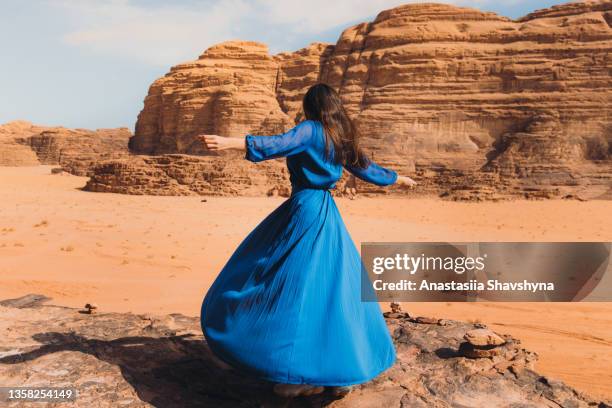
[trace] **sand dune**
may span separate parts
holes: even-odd
[[[0,169],[0,299],[36,292],[55,298],[54,303],[78,307],[88,302],[96,302],[103,311],[123,311],[159,313],[179,312],[197,316],[203,295],[228,257],[246,234],[281,202],[280,198],[159,197],[88,193],[80,190],[87,178],[65,175],[50,175],[48,166]],[[364,241],[612,241],[612,201],[518,201],[495,203],[456,203],[432,199],[364,198],[355,200],[337,199],[337,204],[356,243]],[[594,395],[612,398],[612,303],[514,303],[510,304],[412,303],[403,306],[412,314],[480,321],[522,339],[525,346],[541,355],[538,370]]]

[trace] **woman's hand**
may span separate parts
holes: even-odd
[[[413,187],[417,186],[417,182],[412,179],[412,178],[405,176],[398,175],[396,182],[397,185],[401,186],[405,186],[411,188],[415,188]]]
[[[204,144],[208,150],[213,151],[218,151],[232,149],[244,150],[244,145],[245,143],[244,138],[240,138],[226,137],[215,135],[200,135],[196,137],[198,137]]]

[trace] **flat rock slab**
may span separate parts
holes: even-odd
[[[595,400],[559,382],[542,376],[532,369],[537,356],[521,347],[518,341],[508,336],[496,356],[484,358],[465,358],[459,350],[466,334],[475,325],[444,319],[444,325],[418,323],[406,317],[387,317],[387,322],[397,348],[398,359],[395,365],[372,382],[360,386],[343,398],[335,399],[328,393],[307,398],[281,399],[273,394],[271,384],[234,371],[224,371],[216,367],[201,332],[198,318],[176,314],[153,316],[118,313],[83,314],[77,309],[31,303],[31,307],[22,307],[27,301],[17,302],[13,300],[0,306],[0,383],[4,386],[69,386],[77,388],[78,396],[76,402],[64,405],[72,407],[315,407],[325,406],[348,408],[431,407],[605,407],[604,402]],[[9,407],[43,407],[44,403],[9,403]]]
[[[0,301],[0,306],[10,307],[17,308],[28,308],[40,305],[52,299],[43,295],[35,294],[29,294],[18,298],[12,299],[8,299]]]

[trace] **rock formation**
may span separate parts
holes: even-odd
[[[138,153],[202,153],[203,149],[195,137],[198,133],[239,135],[251,132],[277,133],[291,125],[290,119],[281,109],[276,99],[275,88],[278,66],[265,45],[252,42],[231,42],[217,45],[206,50],[197,61],[177,65],[166,75],[153,83],[145,100],[146,108],[140,113],[136,126],[136,136],[129,141],[131,150]]]
[[[600,169],[605,178],[603,188],[596,185],[592,195],[598,195],[610,188],[611,178],[609,117],[612,94],[609,53],[612,47],[612,31],[607,18],[612,10],[612,1],[559,6],[514,21],[489,13],[437,4],[407,5],[380,13],[374,22],[355,26],[344,32],[327,64],[322,79],[339,89],[348,108],[353,112],[365,133],[372,136],[369,140],[370,149],[399,168],[408,161],[398,154],[404,144],[418,171],[439,173],[438,169],[455,170],[471,187],[496,186],[499,192],[525,192],[524,184],[546,191],[578,183],[599,184],[600,178],[582,180],[580,167],[602,161]],[[588,144],[592,141],[608,147],[608,153],[597,157],[589,156]],[[391,144],[394,139],[398,145],[395,152],[376,152],[377,147]],[[500,161],[507,161],[506,170],[493,175],[487,173],[496,170]],[[534,126],[543,116],[547,118],[543,126]]]
[[[233,136],[251,133],[273,134],[286,129],[301,119],[300,102],[306,88],[319,81],[327,82],[340,92],[342,99],[362,130],[366,150],[377,162],[415,176],[421,182],[417,192],[441,194],[458,199],[480,199],[518,196],[545,197],[580,195],[588,198],[612,196],[612,126],[610,120],[612,93],[611,64],[612,36],[612,0],[601,0],[561,5],[537,11],[515,21],[489,12],[440,4],[410,4],[381,12],[372,22],[358,24],[345,30],[335,45],[317,43],[296,52],[270,56],[265,45],[251,42],[227,42],[209,48],[194,62],[177,65],[151,85],[129,146],[133,152],[147,154],[183,153],[207,155],[195,135],[202,132]],[[361,192],[380,192],[378,188],[358,183]]]
[[[279,162],[262,162],[255,171],[244,165],[243,158],[235,155],[211,156],[195,156],[175,154],[157,156],[142,156],[121,160],[113,160],[100,163],[95,167],[95,175],[86,183],[85,190],[97,192],[111,192],[128,194],[167,195],[183,195],[256,196],[264,194],[287,195],[288,175],[286,168]]]
[[[130,154],[127,146],[131,133],[127,128],[90,130],[84,129],[70,129],[62,127],[46,127],[34,125],[25,121],[13,121],[0,126],[0,166],[36,165],[41,164],[59,164],[66,171],[76,175],[87,176],[92,174],[91,168],[100,161],[125,157]]]
[[[44,128],[35,126],[28,122],[24,121],[13,121],[0,126],[0,166],[31,166],[41,164],[37,156],[33,150],[27,145],[19,142],[24,138],[38,133],[44,130]]]
[[[272,385],[235,371],[226,371],[216,368],[202,335],[198,318],[181,315],[151,316],[103,312],[103,304],[95,315],[65,307],[41,305],[49,298],[39,295],[29,295],[0,302],[0,379],[3,386],[54,387],[68,386],[76,388],[78,395],[74,407],[260,407],[313,407],[326,406],[338,408],[423,407],[605,407],[606,402],[594,400],[554,379],[540,375],[533,369],[537,356],[521,347],[519,340],[492,332],[481,325],[429,318],[415,319],[400,311],[386,313],[386,320],[397,350],[398,359],[395,365],[373,381],[359,386],[344,398],[336,399],[327,393],[313,397],[284,400],[272,394]],[[25,406],[18,401],[6,406]],[[474,349],[487,351],[474,354]]]

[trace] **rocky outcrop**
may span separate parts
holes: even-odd
[[[339,89],[349,110],[353,112],[366,134],[371,135],[367,143],[374,153],[390,139],[405,144],[406,158],[396,152],[381,152],[377,154],[398,166],[415,158],[420,168],[434,169],[442,167],[460,172],[472,188],[491,187],[480,179],[491,179],[486,173],[499,168],[489,162],[491,157],[508,156],[508,143],[521,146],[522,160],[514,161],[514,171],[499,172],[503,188],[496,189],[499,194],[531,192],[524,185],[546,192],[573,186],[582,173],[580,167],[589,164],[599,165],[607,188],[612,184],[610,153],[602,155],[603,162],[588,155],[588,140],[598,140],[609,146],[609,103],[612,98],[609,52],[612,47],[612,31],[605,17],[612,9],[612,1],[555,7],[554,11],[537,13],[515,22],[491,13],[437,4],[407,5],[380,13],[374,22],[355,26],[343,32],[321,78]],[[547,125],[533,128],[542,116],[548,116]],[[599,184],[600,178],[583,180]],[[599,185],[593,191],[594,196],[601,193]]]
[[[588,198],[609,196],[612,183],[612,126],[610,120],[611,100],[612,0],[601,0],[561,5],[532,13],[516,21],[488,12],[442,4],[410,4],[381,12],[373,22],[359,24],[345,30],[335,45],[315,44],[296,52],[271,56],[264,45],[248,42],[228,42],[209,48],[197,61],[173,67],[168,74],[152,83],[130,144],[133,152],[150,154],[167,153],[207,154],[194,137],[199,133],[215,133],[229,136],[250,133],[277,133],[301,119],[300,100],[307,87],[321,80],[338,89],[346,106],[363,131],[365,148],[376,161],[408,174],[416,174],[421,187],[416,191],[463,199],[581,195]],[[357,183],[361,192],[378,192],[378,188]]]
[[[92,174],[91,168],[100,161],[126,157],[130,154],[127,145],[132,133],[126,128],[89,130],[85,129],[72,129],[61,127],[46,127],[34,125],[25,121],[13,121],[0,126],[0,165],[9,166],[20,165],[59,164],[64,170],[73,174],[83,176]]]
[[[96,314],[63,307],[42,305],[48,298],[38,295],[29,296],[0,302],[0,376],[3,386],[37,387],[68,386],[77,388],[78,396],[72,406],[83,407],[252,407],[256,406],[281,407],[329,406],[338,408],[369,407],[560,407],[605,407],[605,402],[595,400],[553,379],[540,375],[533,369],[537,356],[521,347],[520,342],[512,337],[495,334],[481,325],[440,319],[414,318],[400,311],[386,313],[386,320],[397,350],[397,363],[373,381],[357,387],[343,399],[327,394],[290,400],[281,399],[272,393],[272,385],[235,371],[220,370],[214,363],[201,333],[198,318],[175,314],[160,316],[109,313],[99,310]],[[477,355],[469,352],[475,348],[488,351]],[[21,402],[11,402],[8,407],[23,406]]]
[[[229,196],[287,195],[288,175],[284,164],[277,161],[265,162],[255,168],[250,168],[241,163],[244,159],[235,155],[211,156],[197,156],[174,154],[157,156],[139,156],[130,159],[109,161],[100,163],[94,167],[94,174],[87,183],[84,189],[88,191],[101,192],[111,192],[128,194],[167,195],[212,195]]]
[[[0,126],[0,166],[28,166],[39,165],[40,161],[35,153],[30,147],[19,142],[22,138],[34,135],[44,130],[44,128],[33,125],[25,121],[14,121]]]
[[[200,133],[221,134],[230,136],[245,134],[249,132],[276,133],[291,125],[291,120],[281,109],[276,99],[275,89],[278,66],[265,45],[252,42],[227,42],[209,48],[195,61],[178,65],[172,68],[170,72],[153,83],[145,100],[145,108],[139,114],[134,137],[130,141],[130,149],[137,153],[189,153],[194,154],[204,152],[201,143],[194,137]]]
[[[58,164],[66,171],[75,175],[88,176],[92,174],[92,167],[101,161],[126,157],[130,154],[127,145],[131,133],[127,128],[113,129],[99,129],[94,131],[82,129],[73,129],[58,128],[46,130],[23,141],[28,144],[37,155],[42,164]]]
[[[256,166],[245,166],[242,155],[225,153],[221,155],[207,156],[172,154],[153,156],[140,155],[118,160],[108,160],[92,165],[92,175],[83,189],[94,192],[107,192],[137,195],[183,196],[189,195],[232,196],[279,196],[288,197],[291,192],[288,174],[285,164],[280,161],[268,161],[260,163]],[[330,193],[336,196],[353,197],[355,193],[354,188],[355,178],[345,174]],[[382,188],[376,192],[383,194],[389,192]]]

